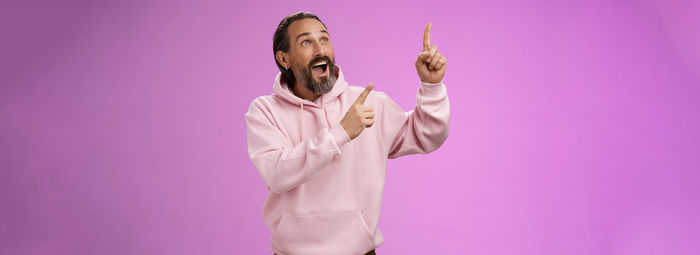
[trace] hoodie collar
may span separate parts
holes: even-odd
[[[344,92],[348,85],[344,79],[342,72],[338,66],[334,66],[335,73],[337,74],[336,82],[335,82],[331,91],[325,94],[320,96],[316,101],[309,101],[294,95],[292,91],[288,88],[286,83],[281,83],[281,72],[278,73],[273,86],[274,94],[282,98],[292,104],[299,106],[303,105],[307,105],[313,107],[322,107],[327,104],[337,99],[338,96]]]

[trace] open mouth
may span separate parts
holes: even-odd
[[[322,76],[326,74],[327,72],[328,67],[328,63],[326,61],[322,61],[313,65],[312,68],[313,73],[318,76]]]

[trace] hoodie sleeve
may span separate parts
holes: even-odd
[[[420,153],[428,153],[433,151],[440,147],[447,138],[449,129],[450,110],[446,87],[443,83],[433,84],[422,82],[417,94],[417,102],[413,110],[405,113],[397,104],[387,97],[384,109],[389,117],[390,133],[388,136],[391,145],[388,156],[390,158],[396,158],[404,155]]]
[[[254,101],[245,117],[247,127],[248,149],[249,156],[269,188],[276,193],[282,193],[292,189],[310,180],[319,174],[340,152],[340,147],[351,140],[340,124],[321,130],[318,134],[295,145],[282,132],[277,126],[268,111],[260,104]]]

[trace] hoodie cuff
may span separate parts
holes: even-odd
[[[351,140],[347,133],[339,122],[337,122],[329,129],[329,133],[332,135],[334,144],[337,146],[338,151],[340,151],[340,147],[341,147],[345,144]]]
[[[445,86],[443,82],[437,83],[426,83],[421,81],[421,85],[419,89],[419,97],[428,97],[426,98],[440,97],[447,92],[445,90]]]
[[[443,84],[442,82],[436,83],[430,83],[422,82],[422,81],[420,82],[422,86],[426,86],[430,87],[433,86],[431,87],[437,86]]]

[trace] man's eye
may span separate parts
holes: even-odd
[[[326,38],[322,38],[321,41],[325,43],[326,42],[328,42],[328,39]]]
[[[308,41],[303,41],[302,44],[303,46],[307,46],[311,43]]]

